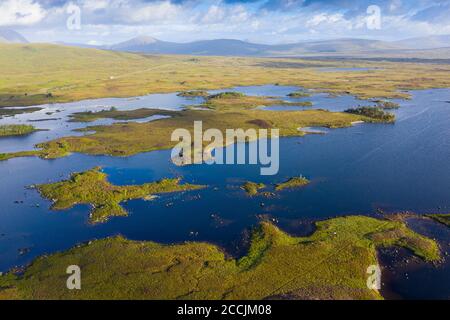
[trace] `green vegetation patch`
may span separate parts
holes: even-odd
[[[275,105],[288,106],[312,106],[312,103],[308,101],[304,102],[288,102],[281,100],[268,97],[260,96],[248,96],[242,93],[238,92],[224,92],[208,96],[205,103],[202,104],[201,107],[222,111],[227,111],[251,109],[262,106],[271,106]]]
[[[450,214],[429,214],[427,216],[437,221],[450,227]]]
[[[71,114],[70,117],[71,118],[70,122],[92,122],[99,119],[106,119],[104,118],[119,120],[130,120],[146,118],[152,116],[158,115],[165,116],[172,116],[177,114],[176,112],[166,111],[168,110],[154,109],[143,108],[132,110],[128,110],[120,111],[115,108],[116,107],[112,107],[108,110],[104,110],[96,112],[89,111],[85,112],[79,112]]]
[[[117,237],[94,241],[64,252],[38,258],[19,277],[9,273],[0,277],[0,297],[28,299],[255,299],[288,297],[294,299],[382,299],[379,291],[367,289],[367,267],[378,264],[376,248],[388,246],[401,246],[409,249],[420,257],[428,261],[439,261],[440,253],[437,243],[410,230],[403,222],[383,220],[362,216],[349,216],[318,222],[316,232],[308,237],[292,237],[268,222],[263,222],[255,229],[247,255],[237,260],[230,258],[217,246],[198,242],[173,245],[164,245],[152,242],[132,241]],[[67,277],[66,270],[69,265],[79,265],[82,273],[82,290],[67,290],[66,283]]]
[[[247,193],[248,195],[253,196],[258,194],[259,190],[264,188],[266,187],[265,184],[261,183],[257,183],[249,181],[247,181],[242,187]]]
[[[378,122],[391,123],[395,122],[395,115],[384,111],[380,108],[368,107],[357,107],[359,108],[345,110],[346,113],[356,114],[357,115],[361,115],[369,118],[372,120],[369,122]]]
[[[389,101],[377,100],[373,101],[376,103],[378,108],[385,109],[396,109],[400,108],[400,105],[397,103]]]
[[[29,125],[18,125],[13,124],[9,125],[0,125],[0,137],[16,136],[27,135],[39,130],[34,127],[35,126]]]
[[[275,190],[280,191],[286,189],[303,187],[310,183],[310,181],[306,178],[302,176],[298,176],[300,177],[294,177],[290,178],[286,181],[282,183],[277,184],[275,188]]]
[[[183,97],[192,97],[190,98],[199,97],[205,97],[209,96],[209,93],[207,91],[199,90],[194,90],[192,91],[186,91],[178,93],[177,95]]]
[[[52,209],[57,210],[69,209],[78,204],[89,204],[93,207],[90,216],[90,223],[97,223],[104,222],[113,216],[126,216],[127,212],[119,205],[122,201],[147,197],[156,194],[199,189],[204,186],[188,184],[180,185],[180,179],[164,179],[157,182],[148,183],[141,185],[115,186],[107,181],[107,176],[98,167],[82,173],[74,173],[69,180],[54,183],[38,185],[37,188],[44,197],[53,201]]]
[[[298,92],[295,92],[288,94],[288,97],[295,98],[301,98],[308,97],[312,96],[308,93],[300,91],[296,91]]]

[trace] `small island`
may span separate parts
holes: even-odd
[[[277,184],[275,188],[276,191],[280,191],[286,189],[297,188],[305,186],[311,182],[306,178],[302,176],[298,176],[300,177],[294,177],[290,178],[286,181],[282,183]]]
[[[0,137],[19,136],[27,135],[40,130],[36,129],[34,126],[30,125],[18,125],[13,124],[9,125],[0,125]]]
[[[202,90],[195,90],[191,91],[184,91],[177,94],[177,96],[190,98],[201,97],[206,97],[210,94],[206,91]]]
[[[400,105],[397,103],[395,103],[390,101],[377,100],[373,101],[375,102],[378,108],[385,109],[396,109],[400,108]]]
[[[111,216],[127,216],[127,212],[120,206],[121,202],[128,200],[143,198],[150,199],[150,196],[155,194],[175,192],[199,189],[205,187],[200,185],[186,184],[180,184],[180,179],[165,179],[155,182],[138,185],[119,186],[113,185],[107,181],[107,177],[105,173],[101,172],[99,166],[85,172],[72,174],[69,180],[54,183],[38,185],[37,188],[42,196],[53,201],[52,210],[59,210],[69,209],[78,204],[89,204],[93,207],[90,216],[90,223],[99,223],[107,221]]]
[[[111,109],[94,112],[92,111],[80,112],[74,113],[69,116],[71,118],[68,122],[92,122],[101,119],[128,120],[142,119],[145,118],[158,115],[161,116],[171,116],[176,114],[175,112],[166,110],[158,109],[143,108],[132,110],[125,110],[121,111],[114,107],[109,108]]]
[[[264,188],[266,187],[265,184],[261,183],[257,183],[249,181],[247,181],[242,187],[242,189],[246,191],[249,196],[254,196],[258,194],[259,190]]]
[[[359,108],[345,110],[344,112],[348,113],[367,117],[369,119],[365,121],[367,122],[374,122],[391,123],[395,122],[395,115],[384,111],[380,108],[374,107],[357,107]]]
[[[288,94],[288,97],[295,98],[301,98],[308,97],[312,96],[308,93],[300,91],[296,91],[298,92],[295,92]]]
[[[450,227],[450,214],[430,214],[426,216],[436,221],[446,225]]]

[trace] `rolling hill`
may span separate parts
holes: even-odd
[[[429,49],[446,48],[450,48],[450,35],[438,35],[436,36],[429,36],[425,37],[411,38],[395,42],[398,45],[410,49]]]

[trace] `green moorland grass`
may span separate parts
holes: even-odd
[[[346,113],[321,110],[287,111],[272,111],[256,109],[258,106],[277,104],[281,102],[265,97],[255,97],[227,94],[208,98],[205,104],[208,110],[198,110],[192,109],[168,112],[172,117],[144,123],[120,123],[107,126],[98,126],[88,127],[83,131],[95,131],[95,133],[84,136],[65,137],[36,145],[42,150],[29,151],[6,154],[0,154],[0,160],[6,160],[14,157],[29,156],[38,156],[45,159],[51,159],[66,156],[73,152],[100,155],[127,156],[143,152],[172,148],[177,142],[170,141],[172,133],[175,129],[184,128],[193,133],[194,121],[203,121],[203,130],[214,128],[224,131],[230,128],[257,129],[278,128],[281,136],[300,136],[306,134],[297,128],[302,127],[322,127],[335,128],[350,127],[354,121],[372,121],[368,117]],[[129,116],[133,111],[117,112],[124,116]],[[160,114],[162,110],[158,110],[153,113]],[[95,113],[86,116],[96,117]]]
[[[141,108],[139,109],[123,111],[118,110],[113,107],[108,110],[106,110],[95,112],[90,111],[84,112],[80,112],[74,113],[70,115],[70,122],[92,122],[96,120],[106,118],[118,120],[130,120],[146,118],[152,116],[156,115],[167,116],[175,116],[177,113],[171,111],[156,109]]]
[[[368,107],[357,107],[359,108],[345,110],[346,113],[356,114],[357,115],[362,115],[367,117],[371,120],[367,122],[378,122],[391,123],[395,122],[395,115],[391,113],[386,112],[380,108]]]
[[[285,189],[296,188],[305,186],[311,182],[306,178],[301,176],[299,177],[294,177],[290,178],[286,181],[282,183],[277,184],[275,188],[275,190],[280,191]]]
[[[113,185],[107,181],[107,176],[97,167],[85,172],[73,174],[69,180],[54,183],[38,185],[37,188],[44,197],[53,200],[52,210],[61,210],[68,209],[78,204],[89,204],[93,207],[90,216],[90,223],[97,223],[104,222],[113,216],[127,216],[127,212],[120,206],[120,203],[127,200],[142,198],[156,194],[192,190],[198,189],[205,186],[186,184],[180,185],[180,179],[164,179],[157,182],[135,185],[119,186]]]
[[[450,214],[431,214],[427,216],[437,221],[450,227]]]
[[[12,124],[8,125],[0,125],[0,138],[2,137],[15,136],[27,135],[32,133],[36,131],[38,131],[34,126],[30,125],[21,125]]]
[[[248,181],[243,184],[242,189],[246,191],[248,195],[252,196],[257,195],[259,190],[264,188],[266,187],[265,184],[261,183],[257,183],[249,181]]]
[[[131,241],[119,236],[91,242],[64,252],[38,258],[20,276],[9,273],[0,277],[0,299],[255,299],[288,297],[302,299],[382,299],[380,292],[367,289],[367,267],[378,264],[376,249],[381,247],[400,246],[410,249],[413,253],[427,261],[438,261],[441,253],[436,242],[412,231],[403,222],[383,220],[362,216],[351,216],[316,222],[317,230],[309,237],[292,237],[268,222],[263,222],[254,230],[248,254],[240,259],[229,258],[220,248],[212,244],[195,242],[173,245],[164,245],[152,242]],[[66,290],[66,270],[69,265],[79,265],[82,273],[82,290]]]
[[[450,87],[450,66],[445,64],[433,64],[357,61],[320,61],[283,58],[217,57],[166,56],[137,54],[45,44],[0,44],[0,68],[2,76],[0,80],[0,106],[36,105],[45,103],[74,101],[91,98],[112,97],[127,97],[153,93],[219,89],[245,85],[279,84],[303,87],[336,94],[351,94],[365,99],[382,98],[404,98],[409,96],[404,90]],[[329,66],[378,68],[376,71],[340,72],[325,73],[318,71],[317,65],[325,67]]]

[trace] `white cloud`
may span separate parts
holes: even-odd
[[[216,5],[212,5],[201,19],[201,22],[208,24],[210,24],[222,22],[225,17],[225,10],[220,7],[221,6]]]
[[[306,22],[306,26],[309,27],[316,27],[322,24],[336,24],[340,22],[344,22],[345,20],[342,14],[331,14],[321,13],[315,15],[310,19]]]
[[[134,9],[125,11],[127,19],[132,23],[144,23],[165,22],[172,21],[176,19],[183,12],[180,6],[172,3],[169,1],[162,1],[158,2],[150,3],[139,8]]]
[[[41,7],[39,3],[33,0],[2,0],[0,3],[0,26],[27,25],[34,24],[41,21],[46,15],[46,11]]]

